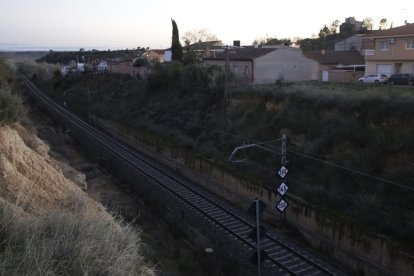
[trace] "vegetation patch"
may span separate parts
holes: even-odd
[[[81,75],[66,79],[54,78],[52,82],[40,83],[59,102],[65,101],[68,108],[86,117],[90,114],[147,134],[203,159],[229,171],[237,171],[237,175],[244,179],[254,179],[256,184],[273,191],[278,181],[275,171],[280,163],[280,143],[271,143],[266,146],[268,151],[252,148],[240,152],[238,157],[249,160],[243,163],[230,163],[226,160],[235,147],[243,144],[279,139],[283,133],[288,136],[289,192],[303,198],[321,208],[327,208],[360,221],[370,229],[373,224],[378,232],[396,237],[407,242],[414,242],[412,233],[414,226],[412,207],[414,175],[412,159],[414,155],[414,96],[410,88],[381,85],[361,85],[357,83],[327,83],[309,82],[259,86],[241,86],[230,82],[227,87],[227,97],[224,97],[225,86],[219,70],[172,63],[167,65],[157,65],[149,81],[138,80],[115,74],[96,76]],[[68,89],[78,90],[68,98]]]
[[[0,198],[0,235],[1,239],[0,250],[0,274],[5,275],[142,275],[149,275],[153,274],[144,263],[142,255],[139,235],[128,225],[121,226],[117,223],[100,219],[85,218],[81,215],[62,212],[50,214],[44,217],[33,217],[19,214],[17,210]]]

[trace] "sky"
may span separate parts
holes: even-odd
[[[190,0],[0,0],[0,50],[25,50],[48,49],[59,50],[84,48],[89,49],[132,49],[138,47],[149,47],[153,49],[170,48],[172,31],[171,18],[176,20],[181,36],[187,31],[203,28],[207,29],[226,44],[232,44],[233,40],[240,40],[242,45],[251,45],[255,39],[268,36],[277,38],[310,37],[318,32],[325,24],[329,25],[335,20],[343,21],[351,16],[360,21],[370,16],[374,21],[374,29],[378,28],[379,21],[384,17],[395,26],[403,25],[405,20],[414,24],[414,0],[396,0],[391,3],[354,0],[339,1],[305,0],[288,1],[266,0],[245,1],[241,0],[210,0],[206,1]]]

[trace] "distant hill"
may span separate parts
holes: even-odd
[[[9,51],[0,51],[0,57],[13,59],[16,60],[28,60],[26,59],[32,60],[36,60],[41,58],[45,56],[48,52],[46,51],[15,51],[17,52]]]
[[[63,64],[67,64],[72,60],[76,61],[77,60],[84,62],[84,61],[89,62],[95,62],[101,60],[116,59],[114,58],[125,59],[132,59],[138,57],[142,52],[142,50],[121,50],[109,51],[111,50],[105,51],[92,50],[88,51],[64,51],[66,52],[51,51],[37,60],[37,62],[44,62],[56,64],[58,63]]]

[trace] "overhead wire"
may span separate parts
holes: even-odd
[[[326,165],[332,166],[346,171],[373,179],[379,181],[392,185],[396,186],[403,189],[411,191],[414,191],[414,188],[398,183],[379,177],[375,176],[359,171],[333,163],[328,161],[324,160],[308,155],[294,151],[290,150],[287,150],[287,152],[306,158],[310,159],[314,161],[317,161]]]
[[[336,194],[330,192],[329,196],[344,200],[356,205],[360,207],[361,208],[372,211],[380,215],[385,216],[392,219],[392,220],[401,222],[404,218],[402,217],[395,217],[395,215],[391,215],[387,213],[380,211],[380,209],[379,208],[375,208],[375,206],[371,206],[367,204],[357,201],[353,198],[351,200],[351,198]],[[310,186],[312,186],[312,184],[303,179],[299,177],[289,176],[289,179],[293,179],[293,181],[304,184]],[[410,221],[404,220],[412,226],[414,226],[414,221]]]
[[[165,118],[171,119],[171,120],[201,128],[215,133],[228,136],[258,144],[259,145],[263,144],[267,144],[267,147],[261,146],[264,149],[272,153],[281,154],[274,151],[269,148],[276,148],[273,146],[269,145],[269,143],[275,141],[275,142],[280,139],[271,140],[264,142],[259,142],[254,139],[245,137],[232,133],[207,127],[196,123],[166,115],[158,111],[151,110],[143,107],[140,107],[141,110],[158,115]],[[288,149],[287,152],[295,155],[315,161],[334,167],[362,176],[391,185],[404,189],[408,191],[414,192],[414,187],[410,187],[402,184],[379,177],[371,175],[367,173],[343,166],[312,156]],[[117,100],[109,98],[108,96],[103,96],[111,101],[116,102],[130,106],[135,107],[134,105]]]

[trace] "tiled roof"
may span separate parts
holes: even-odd
[[[217,48],[222,48],[222,42],[219,40],[215,41],[210,41],[200,42],[189,45],[189,48],[193,50],[203,50]],[[183,46],[184,48],[188,46]]]
[[[365,64],[365,60],[363,56],[358,53],[360,52],[354,51],[327,51],[323,54],[322,52],[303,52],[304,56],[305,56],[314,60],[315,60],[321,64],[323,64],[328,65],[326,64],[336,65],[340,64],[345,65],[360,65]]]
[[[164,55],[165,51],[166,50],[156,49],[151,49],[151,52],[154,52],[159,55]]]
[[[377,31],[367,35],[366,37],[373,37],[371,38],[377,37],[381,37],[400,36],[405,36],[409,35],[414,36],[414,23],[410,23],[412,24],[408,24],[390,29]]]
[[[272,48],[268,49],[262,48],[237,48],[231,49],[231,48],[227,51],[229,51],[229,60],[253,60],[257,58],[265,55],[277,49]],[[226,54],[225,49],[223,52],[217,53],[215,57],[210,57],[204,59],[206,60],[225,60],[226,58]]]

